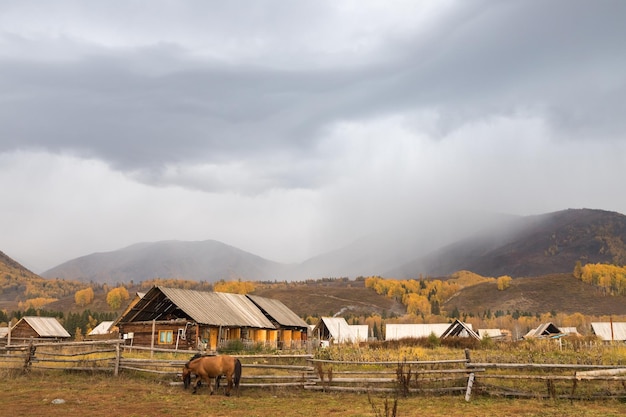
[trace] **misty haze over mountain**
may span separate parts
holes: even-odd
[[[451,213],[444,224],[432,224],[427,228],[413,231],[409,224],[403,231],[388,231],[364,237],[345,247],[327,252],[298,264],[283,264],[266,259],[214,240],[192,242],[170,241],[137,244],[115,251],[87,255],[64,263],[41,274],[45,277],[109,283],[139,281],[156,278],[177,278],[211,282],[236,279],[265,281],[315,279],[325,277],[351,277],[376,275],[399,278],[416,278],[420,276],[444,276],[462,269],[467,269],[486,276],[510,275],[514,277],[572,271],[576,261],[593,262],[625,261],[626,257],[623,243],[626,239],[626,215],[606,211],[582,209],[568,210],[536,216],[523,217],[472,213]]]

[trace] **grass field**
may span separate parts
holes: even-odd
[[[206,387],[194,395],[179,386],[144,378],[125,376],[92,375],[57,372],[33,372],[27,376],[2,374],[2,394],[0,398],[0,409],[5,416],[32,416],[63,417],[81,415],[96,417],[181,416],[224,416],[241,417],[308,416],[384,416],[384,402],[393,403],[392,397],[371,396],[371,401],[366,394],[331,393],[311,392],[299,389],[285,390],[263,390],[242,388],[239,396],[226,397],[222,394],[209,396]],[[443,416],[448,417],[489,416],[496,415],[500,417],[511,416],[626,416],[626,402],[616,400],[598,401],[563,401],[528,399],[475,398],[466,403],[461,395],[440,397],[414,397],[398,399],[397,416]],[[55,399],[65,400],[63,404],[52,404]]]

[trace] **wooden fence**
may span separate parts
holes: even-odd
[[[243,364],[242,388],[276,389],[289,387],[326,392],[376,392],[404,396],[412,395],[447,394],[465,395],[467,402],[474,395],[508,396],[513,397],[585,399],[592,398],[626,398],[626,367],[575,364],[499,363],[476,363],[471,361],[470,350],[465,350],[465,357],[454,360],[383,362],[338,361],[316,359],[311,355],[238,355]],[[196,352],[190,351],[160,351],[147,353],[136,347],[129,353],[119,340],[84,342],[32,342],[18,346],[0,347],[0,368],[9,368],[23,372],[52,370],[106,372],[115,376],[122,372],[137,372],[153,374],[157,378],[169,380],[171,384],[182,384],[180,376],[183,365]]]

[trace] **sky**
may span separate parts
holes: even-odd
[[[297,1],[127,0],[90,1],[80,0],[0,0],[0,250],[37,274],[75,257],[120,249],[134,243],[167,240],[217,240],[277,262],[299,262],[378,231],[446,221],[437,214],[459,209],[530,216],[570,208],[594,208],[626,213],[623,181],[626,163],[626,1],[531,0],[301,0]]]

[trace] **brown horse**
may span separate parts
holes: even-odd
[[[236,358],[227,355],[209,356],[200,356],[196,355],[188,362],[184,366],[182,374],[185,390],[191,383],[191,373],[197,375],[193,391],[194,395],[202,380],[206,381],[210,389],[211,396],[214,392],[210,378],[216,378],[215,387],[219,389],[219,380],[221,376],[225,376],[227,380],[226,396],[229,396],[234,384],[238,394],[242,370],[241,362]]]

